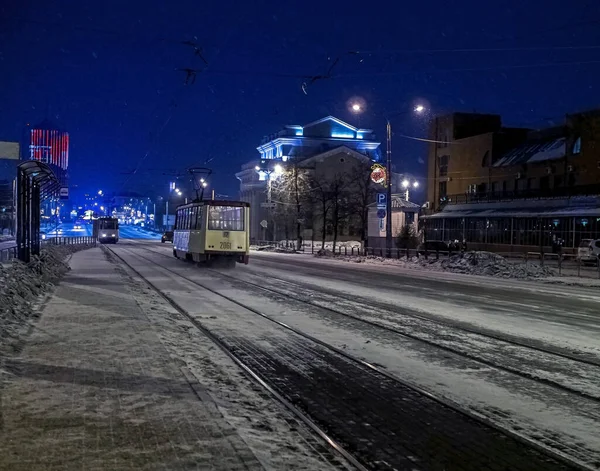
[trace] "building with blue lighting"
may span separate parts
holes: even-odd
[[[266,231],[259,223],[268,219],[268,208],[264,207],[267,200],[267,185],[270,175],[262,169],[271,168],[278,162],[282,163],[291,162],[301,165],[305,164],[314,166],[314,162],[328,161],[326,165],[318,165],[322,172],[332,172],[341,171],[353,161],[380,162],[382,157],[380,146],[372,130],[357,128],[331,115],[305,125],[288,125],[279,131],[265,137],[257,148],[259,155],[253,160],[245,164],[236,176],[240,181],[240,199],[251,204],[250,238],[257,240],[266,237],[270,239],[278,237],[269,227]]]

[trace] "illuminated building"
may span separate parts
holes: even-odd
[[[251,204],[250,238],[255,239],[266,237],[270,239],[281,236],[274,227],[265,229],[259,224],[269,219],[269,209],[265,207],[268,181],[277,177],[269,175],[280,165],[285,166],[285,162],[293,162],[314,172],[331,175],[337,172],[341,172],[354,162],[363,161],[369,163],[381,161],[380,143],[376,139],[372,130],[355,127],[333,116],[328,116],[304,125],[288,125],[279,131],[263,138],[261,145],[257,147],[260,156],[243,166],[236,176],[240,182],[240,199]]]

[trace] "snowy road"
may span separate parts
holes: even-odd
[[[272,363],[269,353],[275,351],[298,358],[315,355],[315,347],[306,348],[271,326],[247,318],[242,309],[223,306],[223,314],[218,310],[219,304],[181,278],[179,274],[216,289],[244,304],[355,357],[380,366],[393,375],[430,392],[519,435],[591,467],[600,460],[600,416],[598,404],[600,393],[599,301],[597,290],[564,287],[542,286],[520,282],[431,273],[417,274],[315,259],[311,257],[268,254],[253,255],[250,266],[238,266],[233,272],[210,272],[172,259],[170,246],[137,240],[114,248],[154,282],[158,280],[165,291],[192,312],[202,312],[202,323],[221,335],[250,360],[257,354],[260,364]],[[361,373],[343,366],[344,384],[363,381]],[[336,361],[323,352],[318,354],[313,364],[325,361],[330,365],[310,374],[325,374]],[[271,370],[278,371],[289,380],[289,359],[279,358]],[[319,406],[314,404],[318,418],[334,428],[334,418],[319,417]],[[280,294],[263,292],[247,282],[276,290]],[[387,448],[374,434],[372,446]],[[376,420],[371,416],[354,416],[353,420]],[[331,312],[314,306],[330,307]]]

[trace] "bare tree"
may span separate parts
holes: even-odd
[[[310,181],[307,169],[303,169],[295,163],[291,163],[286,169],[284,173],[272,182],[272,197],[277,206],[276,213],[277,218],[283,226],[286,234],[286,240],[289,240],[290,236],[295,228],[295,237],[297,241],[297,249],[300,249],[302,244],[302,222],[307,214],[310,203]]]
[[[355,168],[352,175],[352,183],[353,189],[350,201],[351,203],[352,213],[357,219],[360,225],[360,236],[364,246],[366,246],[368,229],[368,217],[369,205],[375,202],[376,189],[371,179],[371,162],[360,162]]]
[[[333,252],[335,250],[341,226],[346,222],[350,214],[350,197],[351,181],[347,175],[338,173],[332,176],[313,176],[311,179],[311,192],[315,205],[318,209],[321,226],[321,238],[322,246],[326,245],[325,244],[328,228],[331,227],[333,238]]]
[[[332,226],[333,238],[333,252],[335,252],[337,241],[341,225],[347,221],[350,214],[350,208],[351,182],[347,175],[336,174],[329,182],[329,192],[331,209],[329,222]]]

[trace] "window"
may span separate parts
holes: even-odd
[[[192,217],[192,229],[196,230],[200,230],[202,229],[203,219],[203,209],[205,209],[201,206],[194,207],[195,213]]]
[[[581,152],[581,137],[578,137],[575,141],[572,148],[572,153],[575,154],[580,154]]]
[[[490,152],[488,151],[486,151],[482,159],[482,167],[487,167],[491,166],[490,157]]]
[[[415,213],[413,212],[406,212],[405,215],[406,220],[405,223],[408,224],[414,224],[414,219]]]
[[[447,182],[439,182],[439,197],[442,198],[447,196]]]
[[[240,231],[243,231],[245,226],[244,215],[244,207],[222,206],[210,206],[208,212],[208,230]]]
[[[540,189],[543,190],[549,190],[550,188],[550,177],[548,176],[544,176],[540,178]]]
[[[438,158],[439,162],[439,177],[443,177],[447,176],[448,172],[448,164],[449,156],[447,155],[443,155]]]

